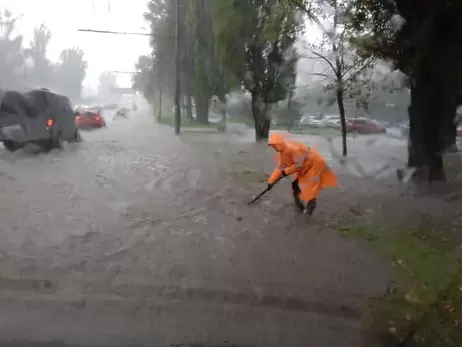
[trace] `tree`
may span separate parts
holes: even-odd
[[[221,50],[217,42],[216,29],[218,27],[220,18],[216,12],[220,5],[219,1],[213,1],[199,0],[190,3],[191,32],[194,42],[194,54],[195,96],[197,115],[197,121],[204,124],[208,123],[208,116],[211,98],[216,95],[221,104],[222,120],[221,130],[225,130],[226,112],[226,94],[234,87],[239,86],[240,81],[232,78],[226,65],[226,53]]]
[[[9,10],[5,9],[6,10],[0,11],[0,88],[4,88],[19,89],[25,86],[24,73],[25,67],[25,63],[22,50],[22,35],[14,36],[13,34],[17,21],[20,18],[15,16]]]
[[[191,17],[190,31],[194,36],[194,45],[193,47],[195,55],[194,63],[195,73],[194,83],[196,111],[196,121],[201,124],[208,124],[210,100],[214,92],[214,77],[212,71],[215,66],[212,38],[211,9],[212,2],[203,0],[198,0],[190,3],[190,19]]]
[[[397,69],[401,70],[409,78],[410,94],[410,106],[408,110],[410,125],[408,153],[408,166],[416,169],[419,177],[430,180],[445,180],[443,157],[445,150],[455,139],[455,128],[454,119],[462,85],[462,70],[460,63],[462,56],[462,1],[412,0],[384,0],[378,1],[356,0],[352,17],[352,26],[360,36],[356,41],[360,53],[365,55],[374,54],[394,62]]]
[[[325,89],[327,96],[327,103],[329,107],[332,102],[337,102],[341,122],[342,142],[342,155],[347,157],[347,134],[345,104],[346,100],[354,100],[358,108],[367,108],[367,101],[371,87],[372,68],[375,60],[373,55],[361,57],[356,54],[350,43],[351,33],[349,22],[345,22],[349,16],[351,2],[340,0],[317,0],[312,2],[310,8],[304,9],[316,17],[316,21],[323,26],[323,38],[320,43],[310,44],[312,53],[304,58],[321,60],[324,64],[324,71],[312,74],[322,78],[322,82],[327,82]]]
[[[148,102],[152,104],[154,101],[155,83],[155,79],[154,62],[152,58],[145,55],[141,55],[138,59],[137,63],[135,65],[135,73],[132,78],[132,88],[135,90],[140,92]]]
[[[112,89],[117,87],[117,78],[114,73],[107,71],[100,74],[99,79],[98,90],[98,94],[100,98],[107,98],[111,96],[113,92],[112,93]]]
[[[30,43],[30,47],[24,50],[24,56],[32,60],[32,66],[28,66],[29,83],[37,87],[50,87],[54,80],[54,68],[47,57],[47,48],[51,38],[52,34],[44,24],[41,24],[38,28],[34,28],[34,34],[33,39]]]
[[[257,141],[268,138],[271,122],[268,116],[270,106],[287,97],[294,72],[297,59],[294,43],[301,28],[301,24],[296,15],[296,8],[292,3],[274,0],[220,0],[214,2],[216,21],[215,33],[218,45],[226,60],[225,65],[252,96],[252,114],[254,119],[255,131]]]
[[[160,119],[162,116],[162,106],[163,96],[168,94],[173,95],[174,88],[172,76],[175,74],[174,64],[175,44],[174,40],[175,26],[175,1],[157,0],[150,0],[148,3],[148,10],[144,14],[144,18],[149,24],[152,37],[150,43],[152,50],[151,55],[153,64],[152,69],[144,69],[145,79],[150,79],[150,84],[157,92],[157,118]],[[153,104],[156,104],[155,99],[151,99]]]
[[[64,94],[71,98],[71,100],[76,101],[80,99],[82,89],[82,85],[86,75],[87,63],[84,59],[84,53],[79,47],[75,47],[73,48],[69,48],[62,51],[60,57],[60,63],[58,64],[57,75],[59,86],[59,90]]]

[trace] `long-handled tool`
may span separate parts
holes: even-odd
[[[251,201],[247,204],[250,205],[254,203],[258,200],[272,188],[267,187],[265,190],[264,190],[259,194]],[[283,178],[286,176],[281,176],[273,185],[277,183]]]

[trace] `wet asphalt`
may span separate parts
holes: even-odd
[[[388,265],[356,243],[342,238],[328,227],[332,211],[320,204],[318,216],[312,221],[296,214],[292,208],[288,183],[276,188],[258,204],[248,206],[247,202],[265,186],[264,179],[274,164],[266,146],[253,143],[252,136],[192,133],[174,137],[172,128],[155,124],[146,112],[140,111],[127,119],[108,120],[108,128],[83,133],[84,142],[47,153],[37,154],[26,150],[13,153],[0,149],[0,341],[6,346],[263,346],[362,346],[361,319],[369,299],[384,294],[390,275]],[[372,177],[385,165],[403,160],[402,141],[394,139],[383,141],[379,138],[352,144],[353,152],[364,148],[360,168],[353,160],[342,167],[345,174],[354,177],[351,185],[365,172]],[[325,140],[311,135],[307,140],[321,149],[332,166],[341,168]],[[380,175],[392,175],[392,169],[384,168]],[[333,190],[325,199],[336,199]]]

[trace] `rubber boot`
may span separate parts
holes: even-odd
[[[303,212],[305,209],[305,207],[301,200],[299,196],[300,196],[301,191],[299,186],[298,184],[298,180],[296,180],[292,182],[292,190],[294,202],[296,207],[303,213]]]
[[[316,203],[317,203],[316,199],[313,199],[308,202],[305,210],[304,213],[309,214],[307,215],[312,216],[316,207]]]
[[[298,194],[294,194],[293,196],[295,205],[300,211],[302,214],[306,208],[305,207],[303,203],[300,199]]]

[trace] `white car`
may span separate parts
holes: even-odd
[[[300,120],[300,124],[301,126],[316,127],[322,127],[322,122],[314,117],[302,117]]]
[[[317,119],[312,119],[310,123],[308,124],[312,127],[317,127],[315,128],[323,127],[323,125],[322,121],[321,121]]]
[[[336,116],[329,116],[325,117],[320,120],[323,125],[323,126],[327,127],[331,126],[336,123],[334,122],[340,121],[340,117]]]
[[[326,127],[335,128],[339,128],[341,127],[341,123],[340,119],[330,119],[324,123]]]

